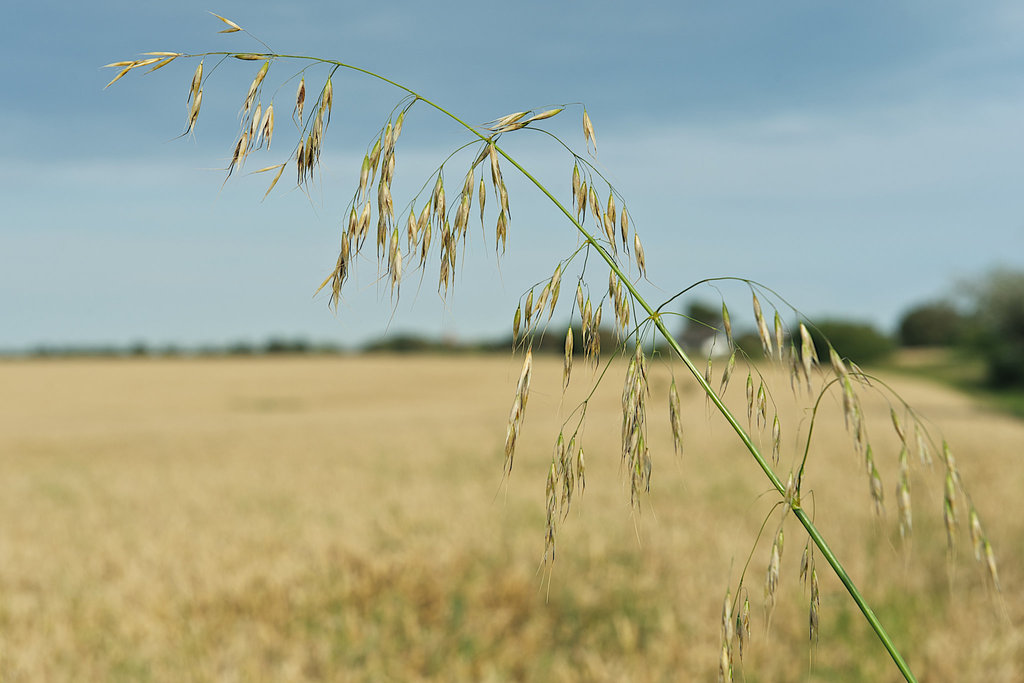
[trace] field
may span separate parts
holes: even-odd
[[[560,527],[554,571],[542,571],[545,478],[559,426],[589,387],[592,373],[577,364],[569,394],[561,406],[561,360],[539,358],[512,479],[501,479],[505,426],[521,360],[500,355],[452,357],[377,356],[207,359],[17,360],[0,361],[0,681],[416,681],[639,681],[717,680],[722,600],[735,585],[772,503],[766,483],[695,390],[682,389],[686,451],[676,459],[667,424],[668,368],[652,361],[650,433],[655,472],[639,513],[631,512],[618,452],[622,367],[616,363],[590,404],[586,435],[586,490]],[[918,466],[913,479],[914,540],[904,548],[895,524],[896,441],[886,404],[866,403],[872,441],[885,484],[887,510],[879,520],[834,400],[817,428],[805,488],[809,508],[922,681],[1024,681],[1024,569],[1024,423],[985,410],[949,390],[903,376],[893,383],[948,439],[995,546],[1004,592],[995,598],[973,557],[964,520],[957,559],[948,562],[942,518],[942,469]],[[805,538],[788,519],[778,602],[767,630],[762,591],[769,553],[767,538],[757,543],[747,575],[753,633],[737,681],[890,681],[897,672],[822,560],[820,643],[807,643],[808,593],[797,577]],[[792,403],[788,380],[779,376],[775,388],[783,419],[783,472],[791,464],[806,415]],[[744,416],[743,377],[734,381],[727,395]]]

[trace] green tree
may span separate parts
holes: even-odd
[[[981,354],[986,363],[988,384],[997,388],[1024,387],[1024,272],[1005,269],[997,269],[981,279],[965,284],[965,292],[973,311],[969,318],[966,345]]]
[[[953,346],[961,340],[964,329],[964,316],[950,301],[933,301],[913,307],[904,314],[899,325],[899,341],[903,347],[920,347]]]

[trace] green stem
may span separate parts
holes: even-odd
[[[907,681],[916,683],[916,679],[884,628],[815,525],[796,499],[787,494],[786,488],[739,422],[704,378],[701,373],[665,326],[660,315],[641,295],[610,253],[543,184],[495,143],[494,149],[537,187],[571,222],[589,245],[594,248],[627,289],[631,297],[644,311],[677,356],[689,370],[703,390],[726,420],[772,484],[786,502],[845,587]],[[451,112],[409,88],[371,71],[355,66],[336,61],[297,55],[261,54],[260,57],[312,61],[332,65],[361,73],[384,82],[404,91],[458,123],[483,141],[494,144],[493,137],[489,137]],[[206,53],[230,55],[238,53]]]

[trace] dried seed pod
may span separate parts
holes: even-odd
[[[893,426],[903,445],[905,448],[907,443],[906,436],[900,421],[894,409],[895,408],[890,408],[890,415]]]
[[[804,324],[800,322],[799,328],[801,339],[801,350],[800,355],[805,376],[809,386],[810,381],[812,366],[818,362],[815,346],[808,330]]]
[[[572,176],[572,192],[573,204],[577,205],[581,186],[581,180],[578,165],[574,164]]]
[[[269,61],[265,61],[251,83],[242,108],[243,116],[247,115],[253,102],[255,101],[256,93],[266,74],[269,68]]]
[[[597,150],[596,138],[591,121],[586,109],[583,110],[583,130],[585,138],[588,144],[588,151],[589,149],[589,144],[592,143],[594,147],[595,154]]]
[[[718,394],[723,395],[727,389],[730,379],[735,367],[737,349],[733,349],[727,362],[726,368],[723,374]]]
[[[811,570],[811,577],[810,603],[809,616],[809,637],[812,642],[817,643],[819,634],[819,622],[820,596],[819,587],[816,570]]]
[[[199,90],[192,101],[192,105],[189,114],[185,133],[186,135],[192,131],[194,127],[200,110],[202,99],[202,90]]]
[[[242,30],[240,26],[233,22],[223,17],[212,12],[209,12],[230,27],[219,32],[220,33],[231,33],[236,32]]]
[[[848,376],[848,370],[845,365],[845,364],[839,355],[829,342],[828,346],[829,348],[829,356],[831,365],[837,377],[845,380]]]
[[[492,142],[488,147],[488,153],[490,160],[492,181],[496,194],[501,180],[501,175],[498,156],[495,146]]]
[[[508,193],[503,180],[500,181],[498,191],[501,210],[508,218],[510,215]]]
[[[587,184],[584,180],[580,187],[579,193],[576,198],[576,210],[577,220],[585,220],[588,193]]]
[[[758,423],[763,426],[767,421],[767,395],[763,381],[761,381],[756,394],[757,412]]]
[[[357,197],[364,197],[369,180],[371,167],[370,160],[368,155],[364,155],[360,170],[359,184],[357,190]]]
[[[880,474],[873,461],[870,464],[870,485],[871,495],[875,505],[876,513],[880,515],[884,512],[884,499],[883,486]]]
[[[504,253],[506,243],[508,222],[506,214],[500,211],[496,227],[496,250],[499,242],[500,244],[502,253]]]
[[[529,390],[532,367],[532,349],[528,349],[525,357],[523,366],[517,386],[507,429],[505,449],[505,461],[504,470],[506,474],[510,474],[512,467],[516,442],[521,424],[523,419],[529,394]]]
[[[480,178],[478,193],[479,199],[479,210],[481,226],[482,231],[484,228],[484,216],[486,200],[486,187],[484,179]]]
[[[499,118],[491,122],[487,129],[489,130],[503,132],[512,124],[513,124],[521,119],[529,113],[527,110],[522,112],[516,112]]]
[[[558,301],[560,289],[561,271],[561,264],[558,263],[550,281],[551,293],[551,303],[549,310],[548,320],[550,320]]]
[[[257,138],[260,134],[259,122],[262,116],[262,104],[258,102],[249,127],[249,148],[251,149],[258,146]]]
[[[615,224],[611,219],[609,214],[605,213],[602,218],[602,222],[605,235],[614,254],[617,250],[617,243],[615,237]]]
[[[534,308],[534,317],[539,319],[545,309],[551,290],[551,284],[549,280],[542,289],[541,293],[537,298]]]
[[[673,376],[669,391],[670,424],[673,437],[674,448],[677,456],[681,456],[683,448],[680,400],[675,380]]]
[[[969,520],[970,534],[975,557],[976,561],[981,561],[982,557],[984,535],[978,514],[975,508],[971,506],[969,514]]]
[[[753,384],[752,375],[749,370],[746,382],[747,411],[748,417],[748,423],[752,420],[755,400],[754,388]]]
[[[904,473],[901,473],[897,486],[896,494],[898,510],[900,534],[901,538],[905,538],[911,534],[912,530],[912,516],[911,501],[909,481]]]
[[[550,109],[530,117],[530,118],[522,122],[522,126],[528,125],[530,123],[550,118],[563,111],[563,108],[557,108],[555,109]]]
[[[779,461],[779,456],[781,444],[781,428],[780,421],[777,414],[774,415],[772,429],[772,456],[773,464],[777,465]]]
[[[777,358],[781,361],[784,347],[784,330],[782,321],[780,315],[776,309],[774,317],[774,329],[776,349],[778,354]]]
[[[646,278],[646,266],[643,248],[638,234],[634,231],[634,255],[637,266],[640,271],[642,277]]]
[[[286,164],[283,163],[257,170],[256,173],[266,172],[272,170],[277,169],[277,172],[271,182],[263,197],[265,199],[273,189],[283,173]]]
[[[300,83],[297,90],[296,97],[296,103],[293,111],[301,127],[301,125],[303,118],[303,112],[306,93],[304,78],[300,78]]]
[[[598,197],[593,187],[589,188],[588,197],[592,214],[597,222],[601,224],[602,220],[602,216]]]
[[[924,431],[916,420],[914,424],[915,430],[915,440],[917,447],[919,461],[923,464],[931,466],[932,462],[932,458],[931,453]]]
[[[729,313],[725,303],[723,300],[722,307],[722,318],[728,344],[730,348],[735,347],[732,334],[732,328]]]
[[[573,333],[571,325],[567,331],[564,348],[563,375],[563,391],[567,388],[570,378],[572,368],[573,350]]]
[[[274,111],[273,104],[269,104],[264,114],[259,128],[260,132],[260,140],[259,144],[261,147],[265,140],[267,150],[270,150],[274,128]]]
[[[525,323],[528,330],[531,326],[531,322],[533,315],[534,305],[533,307],[534,296],[534,292],[532,288],[528,294],[525,303]]]
[[[328,123],[332,112],[333,102],[333,88],[332,81],[329,77],[321,94],[321,103],[320,112],[321,114],[326,113]]]
[[[187,104],[198,96],[201,87],[203,72],[203,61],[201,60],[197,66],[193,76],[186,102]]]
[[[983,547],[986,565],[992,586],[996,592],[1001,592],[1001,589],[998,574],[996,561],[992,547],[988,539],[984,539],[983,543]]]
[[[753,292],[753,308],[759,336],[765,356],[770,359],[773,355],[772,342],[768,330],[756,292]]]
[[[396,119],[392,139],[392,148],[396,144],[402,131],[404,120],[405,110],[403,110]]]
[[[626,209],[623,206],[620,219],[620,231],[623,249],[628,251],[628,241],[629,221]]]
[[[406,228],[407,236],[407,248],[412,249],[417,244],[418,232],[418,225],[414,211],[410,206],[410,211],[407,220]]]
[[[956,492],[955,479],[954,475],[951,471],[947,471],[945,479],[943,511],[949,549],[951,553],[955,547],[958,535],[958,517],[956,501]]]
[[[381,149],[381,142],[380,138],[377,138],[373,146],[369,155],[369,159],[371,170],[371,178],[370,183],[372,184],[375,180],[377,169],[377,165],[380,159]]]
[[[771,546],[770,558],[765,581],[765,600],[767,609],[770,613],[775,603],[775,596],[779,581],[780,574],[781,556],[783,549],[784,541],[783,530],[781,526]]]
[[[417,230],[422,233],[430,224],[431,206],[431,202],[428,201],[424,206],[419,215],[417,222]]]

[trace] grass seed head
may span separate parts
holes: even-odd
[[[578,203],[578,199],[581,187],[581,181],[578,164],[574,164],[572,176],[572,196],[574,205]]]
[[[736,356],[737,352],[734,348],[727,362],[726,368],[723,374],[718,393],[722,396],[727,389],[736,364]]]
[[[530,123],[550,118],[563,111],[563,108],[556,108],[554,109],[547,110],[533,116],[523,122],[524,127]]]
[[[813,366],[818,361],[813,341],[808,330],[802,321],[799,325],[799,329],[801,340],[801,347],[800,356],[805,377],[809,386],[811,379],[811,373]]]
[[[486,187],[484,179],[480,178],[478,193],[479,203],[479,212],[481,225],[481,229],[484,230],[484,218],[486,199]]]
[[[260,126],[260,146],[264,141],[268,150],[271,146],[274,129],[274,111],[273,104],[269,104],[263,116]]]
[[[573,356],[573,333],[571,325],[567,331],[564,348],[563,373],[563,391],[567,388],[570,378],[572,368]]]
[[[588,192],[588,196],[591,212],[597,222],[601,225],[602,219],[602,215],[598,197],[593,187],[591,186]]]
[[[595,133],[589,116],[586,110],[584,108],[582,119],[583,130],[586,142],[588,143],[588,151],[589,149],[589,144],[593,144],[595,154],[597,151],[597,146]]]
[[[969,518],[970,534],[975,557],[976,561],[981,561],[982,557],[984,535],[978,514],[975,508],[971,506],[969,514]]]
[[[884,513],[884,494],[881,476],[873,461],[870,464],[870,486],[871,496],[875,506],[876,513],[880,515]]]
[[[998,573],[996,561],[992,547],[989,541],[985,538],[983,545],[986,565],[992,586],[996,592],[1001,592],[1001,590]]]
[[[897,486],[896,494],[899,519],[899,525],[901,538],[906,538],[912,533],[912,514],[909,481],[905,474],[901,474]]]
[[[321,95],[321,105],[320,112],[321,114],[326,113],[328,121],[329,120],[333,105],[333,88],[332,81],[329,77],[325,85]]]
[[[492,143],[488,147],[488,153],[490,161],[492,182],[496,192],[498,191],[498,188],[501,181],[501,174],[496,146]]]
[[[221,33],[230,33],[237,32],[242,30],[240,26],[234,22],[226,18],[216,14],[212,12],[209,12],[230,27],[218,32]]]
[[[642,277],[646,278],[646,268],[645,257],[643,249],[638,233],[634,232],[634,255],[637,266],[640,271]]]
[[[958,535],[958,516],[956,500],[956,493],[955,478],[953,472],[947,471],[945,479],[943,509],[943,513],[949,551],[952,552],[955,547]]]
[[[818,643],[819,633],[819,622],[820,596],[819,587],[816,570],[811,570],[811,587],[809,617],[809,638],[814,643]]]
[[[192,104],[189,112],[185,134],[189,133],[193,130],[199,114],[201,106],[203,93],[201,88],[196,94],[192,101]]]
[[[681,417],[680,400],[675,380],[673,376],[669,391],[669,399],[670,421],[675,452],[677,456],[681,456],[683,451],[683,431],[681,421]]]
[[[269,61],[265,61],[251,83],[242,108],[243,116],[248,114],[252,104],[255,100],[256,94],[269,69]]]
[[[294,109],[295,116],[300,126],[302,125],[304,105],[306,94],[305,82],[303,76],[300,80],[296,95],[296,103]]]
[[[203,60],[201,60],[197,66],[194,73],[187,98],[186,103],[187,104],[193,100],[198,96],[202,84],[203,68]]]
[[[753,308],[758,332],[764,353],[767,358],[771,358],[773,354],[772,343],[759,300],[755,291],[753,294]]]
[[[725,302],[723,300],[722,307],[722,318],[728,344],[730,348],[736,347],[735,346],[732,333],[732,327],[728,309]]]
[[[781,362],[784,346],[784,327],[779,312],[776,310],[774,317],[774,325],[775,343],[778,361],[779,359]]]

